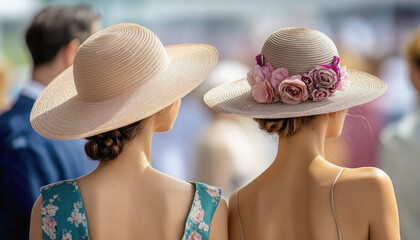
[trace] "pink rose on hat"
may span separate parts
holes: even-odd
[[[272,77],[272,74],[274,70],[270,62],[266,62],[265,66],[262,67],[265,78],[265,80],[266,78],[269,82]]]
[[[254,68],[254,69],[250,71],[247,75],[247,80],[250,86],[254,86],[256,84],[263,82],[265,79],[270,80],[272,76],[272,73],[274,70],[272,66],[268,61],[266,64],[266,66],[261,66],[257,64]]]
[[[336,90],[340,90],[342,91],[346,89],[349,84],[349,75],[346,71],[346,66],[344,66],[340,68],[340,72],[339,77],[340,75],[340,79],[338,79],[337,83],[332,86],[332,87],[328,89],[332,95]]]
[[[257,102],[264,103],[270,103],[275,101],[275,95],[274,90],[268,80],[263,80],[265,81],[256,84],[252,86],[252,94],[254,98]]]
[[[306,84],[301,80],[301,76],[299,75],[294,75],[284,80],[280,83],[279,88],[280,98],[283,103],[290,104],[297,104],[308,99],[309,94],[308,91]]]
[[[334,86],[334,84],[336,84],[338,80],[336,72],[332,69],[329,69],[322,66],[316,66],[314,70],[312,70],[310,74],[314,82],[314,83],[317,87],[330,88]]]
[[[279,68],[275,70],[274,70],[272,74],[271,81],[271,83],[274,88],[276,92],[277,94],[278,92],[278,88],[281,82],[289,77],[289,73],[287,69],[283,68]]]
[[[313,101],[321,101],[327,99],[331,94],[332,93],[328,90],[324,88],[317,88],[319,89],[314,89],[312,92]]]
[[[264,81],[265,77],[262,67],[258,65],[256,65],[253,70],[249,71],[247,75],[247,80],[250,86],[254,86],[254,85],[263,81]]]
[[[282,67],[274,69],[270,62],[264,59],[264,55],[260,54],[256,56],[257,65],[247,74],[247,80],[251,88],[251,92],[254,99],[260,103],[271,103],[281,101],[286,104],[297,104],[309,98],[314,101],[321,101],[326,99],[337,90],[344,90],[349,84],[349,75],[346,71],[346,66],[339,67],[339,58],[335,55],[331,65],[319,65],[309,72],[298,75],[289,76],[289,71]]]
[[[350,83],[350,79],[349,75],[346,70],[346,66],[344,66],[340,68],[341,81],[336,85],[338,85],[337,88],[338,90],[342,90],[341,91],[346,89]]]
[[[301,80],[307,85],[308,89],[308,90],[312,90],[313,88],[313,84],[314,82],[310,74],[302,74]]]

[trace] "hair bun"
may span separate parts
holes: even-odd
[[[295,134],[303,127],[311,123],[314,118],[316,118],[316,116],[306,116],[304,117],[287,118],[279,119],[254,119],[258,124],[260,129],[265,131],[268,133],[276,133],[281,137],[289,137]]]
[[[85,145],[85,151],[88,157],[93,160],[108,161],[117,158],[121,153],[124,147],[125,142],[132,140],[142,128],[141,123],[145,120],[142,120],[118,129],[117,129],[86,138],[88,141]]]
[[[112,131],[93,136],[87,138],[88,141],[85,146],[85,151],[89,158],[93,160],[103,160],[105,161],[114,159],[122,152],[123,146],[123,139],[122,135],[118,129]]]

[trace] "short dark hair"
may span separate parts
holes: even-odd
[[[81,43],[87,39],[92,33],[92,24],[99,19],[99,15],[94,12],[89,6],[77,6],[75,7],[48,7],[44,9],[36,15],[27,28],[25,36],[26,43],[32,56],[33,62],[35,67],[52,61],[58,53],[60,49],[70,43],[73,39],[78,39]]]

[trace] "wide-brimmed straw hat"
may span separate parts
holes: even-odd
[[[202,44],[188,44],[168,46],[164,47],[156,35],[146,28],[135,24],[117,24],[104,29],[94,34],[81,45],[75,57],[74,65],[66,70],[54,79],[45,89],[35,102],[30,116],[32,127],[40,134],[51,139],[74,139],[88,137],[125,126],[150,116],[172,104],[186,95],[204,81],[216,65],[218,54],[214,47]]]
[[[286,104],[280,101],[275,101],[271,103],[263,103],[257,102],[251,91],[251,87],[246,78],[221,85],[212,89],[204,96],[204,100],[207,105],[215,111],[220,112],[255,118],[285,118],[318,115],[343,110],[348,108],[366,103],[380,96],[386,91],[387,85],[380,79],[367,73],[347,68],[347,72],[346,77],[349,78],[350,84],[342,91],[337,90],[326,99],[321,101],[314,101],[310,96],[307,100],[294,104]],[[262,49],[260,57],[266,62],[271,63],[273,69],[283,68],[288,70],[290,76],[294,75],[303,76],[310,76],[311,72],[317,66],[331,65],[338,57],[338,51],[333,41],[324,34],[316,30],[305,28],[293,28],[281,29],[273,33],[266,41]]]

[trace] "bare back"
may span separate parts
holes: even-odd
[[[194,191],[194,185],[172,178],[150,168],[148,168],[144,173],[141,179],[134,179],[131,181],[118,181],[110,182],[106,179],[98,179],[95,175],[87,176],[78,180],[88,221],[89,231],[89,235],[93,239],[181,239],[184,231],[186,219],[193,201]]]
[[[275,175],[269,169],[251,183],[235,192],[230,199],[229,210],[230,219],[229,224],[230,239],[335,239],[339,240],[339,230],[343,239],[362,240],[369,239],[398,239],[391,233],[384,233],[389,236],[384,238],[373,232],[375,212],[378,210],[371,195],[381,195],[381,193],[376,193],[378,182],[373,168],[347,169],[341,174],[334,188],[334,206],[331,202],[331,192],[334,181],[339,174],[340,168],[331,164],[325,165],[297,173],[287,172],[281,175]],[[337,216],[338,230],[332,208],[333,206]],[[390,220],[389,224],[396,224]],[[241,237],[241,227],[243,235]],[[376,234],[375,238],[371,234]]]

